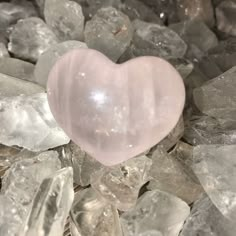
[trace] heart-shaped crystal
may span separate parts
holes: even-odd
[[[102,54],[94,50],[88,49],[77,49],[69,52],[59,59],[52,69],[49,76],[48,83],[48,99],[51,110],[57,122],[64,130],[70,138],[89,154],[105,165],[114,165],[122,162],[143,152],[163,139],[175,126],[180,117],[184,106],[185,96],[185,91],[182,79],[176,70],[167,62],[160,58],[147,56],[136,58],[120,65],[115,64]]]

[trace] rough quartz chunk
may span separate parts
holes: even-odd
[[[10,41],[8,45],[8,50],[16,57],[35,62],[41,54],[51,47],[52,45],[57,43],[59,41],[54,34],[44,22],[41,18],[31,17],[26,19],[20,20],[17,23],[14,27],[10,35]]]
[[[119,209],[125,211],[129,209],[134,206],[137,200],[140,188],[150,179],[149,174],[150,169],[152,161],[145,156],[140,156],[129,160],[119,165],[112,167],[107,167],[95,173],[91,178],[91,184],[94,189],[104,198],[113,205]]]
[[[179,37],[177,33],[167,27],[156,24],[144,22],[136,19],[133,23],[134,27],[134,31],[133,44],[130,49],[134,56],[143,56],[148,55],[161,57],[166,59],[177,58],[181,58],[186,54],[187,46],[183,40]]]
[[[22,236],[42,235],[45,236],[62,236],[64,231],[64,226],[70,210],[71,206],[73,202],[74,195],[73,186],[73,172],[71,167],[67,167],[56,172],[56,173],[45,179],[43,181],[40,186],[38,191],[35,196],[32,205],[32,207],[27,220],[23,228],[23,232],[19,235]]]
[[[236,86],[236,82],[235,78],[236,74],[236,67],[234,67],[216,78],[207,82],[199,88],[195,89],[193,94],[195,103],[200,111],[212,117],[219,118],[235,120],[236,118],[236,95],[235,90]]]
[[[188,60],[187,60],[183,58],[178,58],[174,59],[170,59],[169,61],[175,68],[180,74],[183,79],[187,78],[191,73],[192,72],[194,67],[193,63]]]
[[[77,231],[79,234],[77,235],[90,236],[122,236],[119,219],[118,212],[113,206],[109,204],[96,193],[92,188],[89,188],[84,190],[80,191],[75,195],[75,199],[72,208],[71,212],[71,216]]]
[[[82,42],[76,41],[71,40],[54,45],[40,56],[36,64],[35,70],[34,73],[36,81],[36,82],[44,87],[46,87],[48,76],[54,64],[62,55],[71,50],[81,48],[87,48],[86,44]]]
[[[95,49],[103,53],[107,56],[113,61],[117,61],[121,55],[125,52],[131,41],[133,33],[132,27],[131,23],[129,19],[126,15],[112,7],[106,7],[108,8],[103,8],[98,11],[90,21],[88,21],[85,27],[85,41],[89,48]]]
[[[3,74],[0,73],[0,98],[5,97],[5,98],[8,97],[17,96],[22,94],[27,95],[32,95],[38,93],[44,92],[44,89],[40,86],[36,84],[26,81],[19,79]],[[17,67],[15,68],[17,73]]]
[[[5,44],[0,42],[0,58],[4,58],[5,59],[7,57],[9,57],[9,54],[5,45]]]
[[[21,60],[14,58],[4,58],[0,59],[0,73],[2,73],[16,78],[33,82],[35,81],[34,78],[34,65],[31,63]]]
[[[121,216],[121,222],[124,234],[124,236],[141,236],[148,235],[163,236],[161,235],[170,236],[178,236],[181,229],[185,220],[189,216],[190,209],[188,205],[180,199],[174,196],[164,192],[158,190],[146,192],[139,200],[137,204],[131,211],[123,213]]]
[[[3,98],[0,101],[0,118],[1,122],[0,125],[1,129],[0,136],[0,143],[10,146],[15,145],[26,148],[32,151],[41,151],[68,143],[69,139],[65,134],[58,126],[51,113],[47,101],[47,97],[45,93],[40,93],[30,96],[26,96],[24,95],[15,97]]]
[[[153,163],[150,172],[151,177],[153,178],[148,185],[148,189],[158,189],[163,191],[168,192],[182,199],[188,203],[191,203],[195,201],[203,191],[199,183],[196,183],[188,173],[184,171],[186,167],[181,164],[177,158],[176,152],[170,155],[165,151],[159,148],[152,155],[152,159]]]
[[[75,40],[82,40],[83,38],[84,20],[84,15],[83,15],[81,6],[77,3],[72,1],[64,0],[46,0],[45,2],[44,15],[46,22],[56,35],[60,41]]]
[[[236,219],[236,187],[235,183],[236,179],[236,145],[201,145],[194,148],[193,156],[194,158],[193,169],[196,175],[199,179],[204,189],[210,198],[222,214],[229,219]]]

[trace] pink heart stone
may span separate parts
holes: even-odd
[[[185,99],[185,91],[182,79],[176,70],[167,62],[160,58],[148,56],[133,59],[123,64],[115,64],[102,54],[97,51],[89,49],[76,49],[68,53],[61,57],[51,70],[48,81],[48,99],[51,110],[56,120],[70,138],[84,150],[100,162],[108,166],[120,163],[145,151],[163,139],[174,128],[178,121],[183,110]]]

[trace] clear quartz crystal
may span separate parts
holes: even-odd
[[[155,190],[144,193],[138,201],[136,206],[128,212],[123,213],[121,216],[121,222],[124,234],[124,236],[145,236],[143,235],[160,236],[164,235],[167,236],[178,236],[184,222],[189,215],[190,209],[188,205],[183,201],[175,196],[169,194],[158,190]]]
[[[47,0],[45,1],[44,14],[46,23],[47,23],[56,35],[60,41],[75,40],[82,40],[83,38],[84,20],[84,15],[83,15],[81,6],[77,3],[72,1],[64,0]]]
[[[2,98],[0,101],[0,121],[1,119],[0,128],[1,129],[0,136],[0,143],[10,146],[15,145],[26,148],[33,151],[41,151],[68,143],[69,139],[65,134],[58,126],[51,113],[47,102],[47,98],[45,93],[40,93],[31,96],[27,96],[23,95],[14,97]]]
[[[20,236],[30,236],[34,235],[47,236],[62,236],[64,231],[64,227],[67,218],[69,214],[70,209],[73,202],[74,195],[73,186],[73,172],[71,167],[67,167],[58,171],[42,181],[38,191],[35,196],[32,204],[32,208],[28,216],[26,223],[23,227],[22,234],[21,232]]]
[[[126,211],[135,205],[137,200],[140,188],[150,179],[149,173],[152,161],[145,156],[140,156],[131,159],[119,165],[113,167],[109,167],[102,169],[94,174],[91,178],[91,184],[94,189],[104,198],[109,202],[115,206],[120,210]]]
[[[119,219],[118,212],[115,207],[103,200],[92,188],[88,188],[78,192],[75,196],[75,199],[72,208],[71,213],[71,217],[75,228],[74,231],[78,231],[79,235],[88,236],[122,236]],[[74,236],[79,236],[77,235],[71,234]]]

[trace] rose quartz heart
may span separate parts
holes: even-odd
[[[64,130],[70,138],[89,154],[105,165],[114,165],[122,162],[143,152],[160,141],[173,129],[180,117],[184,106],[185,96],[185,91],[182,79],[176,70],[167,62],[159,58],[150,56],[136,58],[120,65],[115,64],[102,54],[94,50],[88,49],[76,49],[64,55],[54,66],[50,73],[48,81],[48,99],[51,110],[57,122]]]

